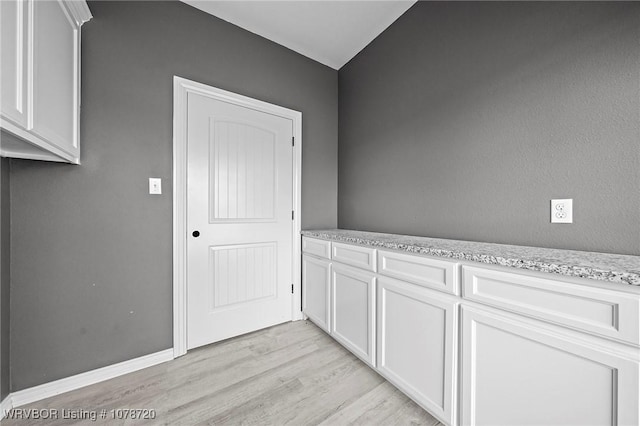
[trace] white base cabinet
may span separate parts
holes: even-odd
[[[327,332],[330,332],[330,317],[329,313],[330,309],[331,271],[331,263],[327,260],[321,259],[304,254],[302,260],[302,307],[303,311],[314,323]]]
[[[640,289],[602,284],[589,280],[446,259],[303,237],[303,304],[305,314],[334,338],[443,423],[451,426],[464,425],[510,426],[527,425],[640,425]]]
[[[331,332],[332,336],[365,362],[375,368],[375,288],[376,276],[372,273],[335,263],[332,266],[332,303]]]
[[[378,335],[377,342],[378,370],[382,375],[439,419],[448,424],[456,424],[456,368],[458,328],[457,322],[459,299],[420,287],[416,285],[381,277],[378,280],[377,322]]]
[[[541,323],[503,312],[462,305],[461,372],[462,376],[461,421],[463,425],[511,426],[516,425],[638,425],[640,421],[638,408],[639,394],[639,364],[630,357],[582,339],[573,338]]]
[[[2,41],[1,62],[1,82],[2,88],[0,116],[0,156],[77,163],[80,159],[79,131],[80,97],[80,26],[92,17],[85,0],[1,0],[0,5],[1,37]]]

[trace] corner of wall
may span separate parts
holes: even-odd
[[[10,271],[10,240],[11,236],[10,229],[10,160],[6,158],[1,158],[0,161],[0,401],[2,401],[2,408],[4,408],[4,401],[8,400],[10,389]]]

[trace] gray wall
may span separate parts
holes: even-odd
[[[0,401],[4,400],[9,393],[10,377],[9,369],[10,351],[9,341],[10,333],[10,313],[9,309],[10,275],[10,193],[9,160],[1,157],[0,162],[0,386]]]
[[[344,228],[494,242],[640,255],[640,93],[640,3],[419,2],[339,72],[339,227]],[[549,224],[549,199],[574,198],[574,225]]]
[[[82,62],[82,166],[73,166],[31,161],[12,160],[11,181],[12,236],[12,274],[11,321],[12,391],[18,390],[172,347],[171,238],[172,78],[174,74],[303,112],[303,227],[336,227],[337,215],[337,72],[273,43],[179,2],[107,2],[89,3],[95,18],[83,27]],[[163,177],[163,196],[148,196],[148,177]]]

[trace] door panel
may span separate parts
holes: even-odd
[[[290,320],[291,316],[292,252],[293,223],[291,218],[293,183],[293,149],[291,145],[293,124],[291,120],[189,92],[187,125],[188,165],[187,179],[188,231],[200,233],[188,237],[187,308],[187,348],[196,347]]]
[[[211,193],[210,222],[275,221],[276,191],[276,134],[270,130],[243,123],[210,119],[210,124],[214,137],[210,146]]]
[[[277,247],[275,242],[260,244],[247,244],[235,246],[228,246],[210,247],[210,270],[213,274],[210,283],[212,306],[212,310],[236,304],[249,302],[269,297],[275,297],[277,292],[276,279],[276,266]]]

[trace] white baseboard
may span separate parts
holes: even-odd
[[[5,417],[6,413],[12,409],[13,408],[11,395],[8,395],[0,404],[0,420],[1,420]]]
[[[58,380],[15,392],[5,399],[12,408],[18,407],[47,398],[84,387],[116,377],[169,361],[174,359],[173,352],[173,348],[169,349],[126,361]],[[5,402],[3,401],[3,410]]]

